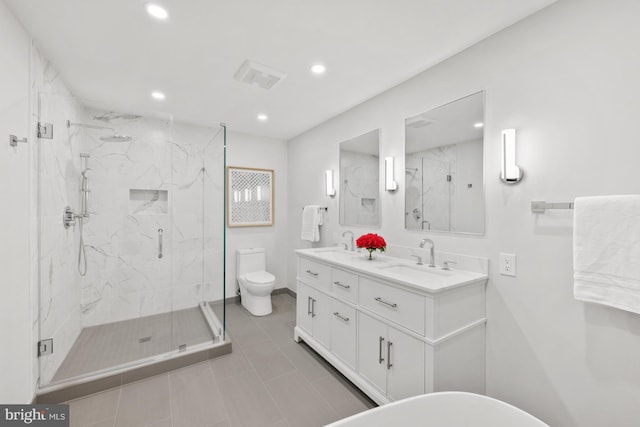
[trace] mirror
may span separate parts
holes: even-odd
[[[379,128],[360,136],[340,143],[340,190],[339,197],[340,225],[363,226],[380,226],[379,151]]]
[[[412,117],[405,119],[405,229],[416,230],[479,234],[484,234],[485,213],[483,183],[483,158],[484,92],[479,92]]]

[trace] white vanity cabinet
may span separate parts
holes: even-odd
[[[455,390],[484,393],[485,357],[485,298],[486,274],[458,271],[446,271],[417,267],[404,260],[387,257],[370,262],[356,255],[337,252],[323,253],[321,249],[298,250],[297,291],[297,318],[294,336],[296,341],[303,340],[376,402],[382,404],[415,395],[437,391]]]
[[[424,393],[424,373],[425,363],[424,352],[424,342],[362,312],[359,314],[358,337],[358,373],[392,401]]]
[[[329,297],[323,293],[314,289],[311,287],[299,282],[298,286],[297,301],[297,324],[302,328],[321,344],[330,349],[330,304]]]

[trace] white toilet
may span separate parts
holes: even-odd
[[[275,287],[275,276],[265,270],[265,248],[252,248],[250,249],[239,249],[237,252],[237,278],[241,292],[241,303],[250,313],[256,316],[263,316],[272,313],[271,294]]]

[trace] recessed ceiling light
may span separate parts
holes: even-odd
[[[154,99],[159,100],[164,100],[165,98],[165,94],[161,92],[157,91],[155,91],[151,93],[151,95]]]
[[[474,127],[477,128],[482,128],[484,125],[484,123],[480,122],[478,122],[474,124]]]
[[[166,9],[159,5],[154,3],[147,3],[145,7],[148,13],[155,18],[160,20],[164,20],[168,18],[168,13]]]
[[[268,116],[264,114],[259,114],[257,117],[258,120],[261,121],[266,121],[268,118]]]
[[[318,75],[324,74],[326,70],[326,69],[325,65],[321,64],[316,64],[311,67],[311,69],[312,73]]]

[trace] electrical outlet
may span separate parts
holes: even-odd
[[[512,254],[500,253],[500,274],[503,275],[516,277],[516,255]]]

